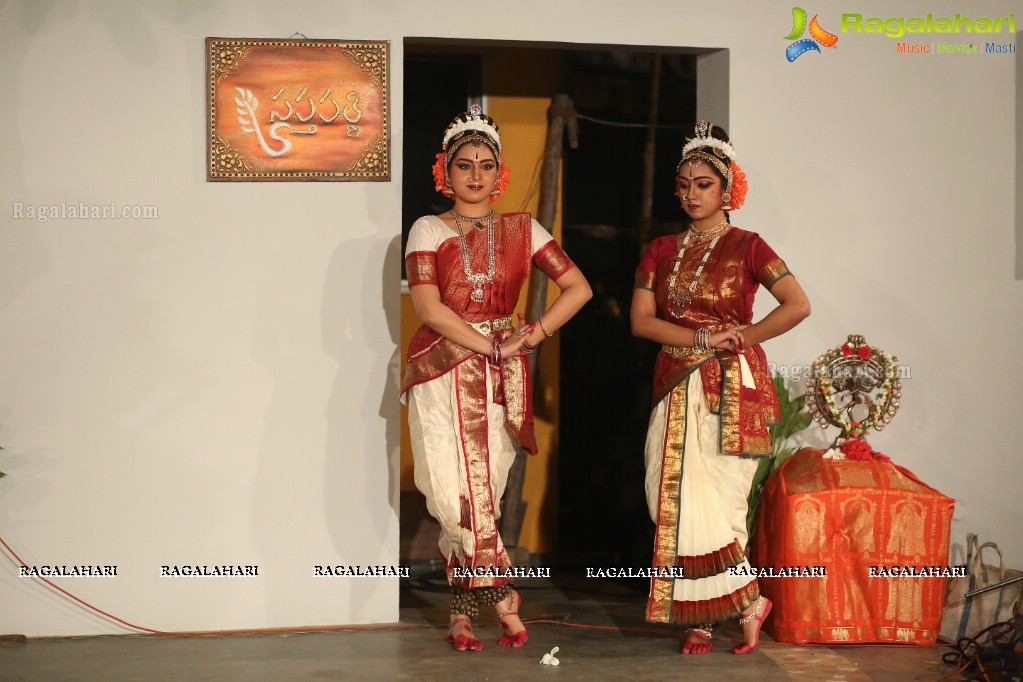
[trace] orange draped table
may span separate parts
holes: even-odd
[[[947,573],[951,518],[955,501],[921,482],[911,471],[887,462],[823,459],[823,450],[804,449],[789,459],[765,484],[749,562],[761,572],[773,568],[773,573],[806,574],[805,568],[824,567],[824,577],[759,577],[760,591],[775,603],[764,628],[776,641],[791,643],[883,643],[934,644],[939,633],[948,577],[907,577],[906,572]]]

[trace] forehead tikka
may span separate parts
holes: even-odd
[[[676,177],[682,177],[682,170],[683,164],[693,168],[704,162],[714,166],[725,180],[725,188],[722,196],[726,203],[729,201],[733,180],[731,165],[735,158],[735,151],[731,144],[710,136],[714,126],[705,120],[701,120],[695,127],[696,138],[687,138],[687,144],[683,147],[682,156],[676,170]],[[690,170],[690,179],[694,176]]]
[[[473,104],[467,113],[459,115],[446,129],[443,139],[442,147],[444,154],[444,170],[446,183],[450,186],[449,167],[456,151],[467,144],[478,150],[481,146],[485,146],[491,150],[499,171],[501,166],[501,142],[497,127],[493,120],[482,113],[481,107],[477,104]]]

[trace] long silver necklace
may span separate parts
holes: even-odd
[[[682,317],[686,305],[690,303],[694,295],[701,275],[713,249],[720,238],[729,227],[729,223],[725,220],[702,234],[692,226],[687,232],[675,261],[674,267],[668,283],[668,296],[672,304],[672,313],[677,317]],[[689,246],[694,233],[701,235],[699,241],[693,240],[693,246],[700,244],[713,234],[713,237],[705,252],[692,281],[687,289],[676,288],[676,281],[684,253]]]
[[[485,286],[492,282],[495,272],[495,241],[493,223],[494,212],[492,208],[486,216],[477,218],[468,217],[460,214],[452,209],[452,213],[460,241],[464,273],[468,281],[474,286],[469,298],[476,303],[483,303]],[[471,271],[467,243],[461,222],[462,220],[473,221],[473,227],[478,230],[486,229],[488,234],[487,238],[488,250],[487,260],[488,264],[486,273],[475,273]],[[484,228],[482,221],[485,217],[487,223]]]

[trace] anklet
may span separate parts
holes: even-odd
[[[745,624],[752,621],[760,612],[762,608],[763,604],[763,597],[758,597],[757,605],[753,612],[746,616],[740,616],[739,621],[740,625]]]

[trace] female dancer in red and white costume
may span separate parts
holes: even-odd
[[[772,605],[762,597],[745,557],[747,500],[758,459],[772,453],[768,426],[781,421],[778,402],[760,343],[790,330],[811,312],[803,290],[782,261],[758,234],[731,226],[725,211],[739,209],[746,194],[746,177],[735,162],[735,152],[723,131],[701,120],[694,138],[685,145],[677,173],[677,193],[692,224],[684,233],[653,240],[637,268],[631,318],[633,333],[663,345],[655,366],[654,403],[646,444],[646,487],[649,510],[656,525],[654,567],[681,567],[683,575],[652,578],[646,618],[654,622],[671,622],[691,627],[681,653],[710,653],[713,624],[738,616],[743,630],[743,643],[731,649],[739,655],[756,650],[761,626]],[[752,324],[754,294],[762,284],[780,304],[761,320]]]
[[[592,295],[587,281],[548,232],[526,213],[495,214],[490,205],[507,185],[508,171],[502,160],[499,127],[475,105],[448,125],[434,171],[437,189],[455,200],[450,212],[418,219],[411,228],[406,251],[408,280],[415,309],[423,324],[410,344],[401,397],[407,400],[416,485],[426,497],[428,510],[441,524],[439,550],[446,563],[452,594],[449,640],[458,650],[479,651],[483,646],[469,627],[482,606],[494,605],[504,631],[498,644],[519,647],[527,640],[526,630],[518,616],[520,597],[502,570],[511,566],[496,525],[507,475],[516,453],[515,441],[532,455],[537,451],[533,427],[527,354],[569,320]],[[511,317],[532,264],[553,280],[562,291],[550,308],[531,324],[515,325]]]

